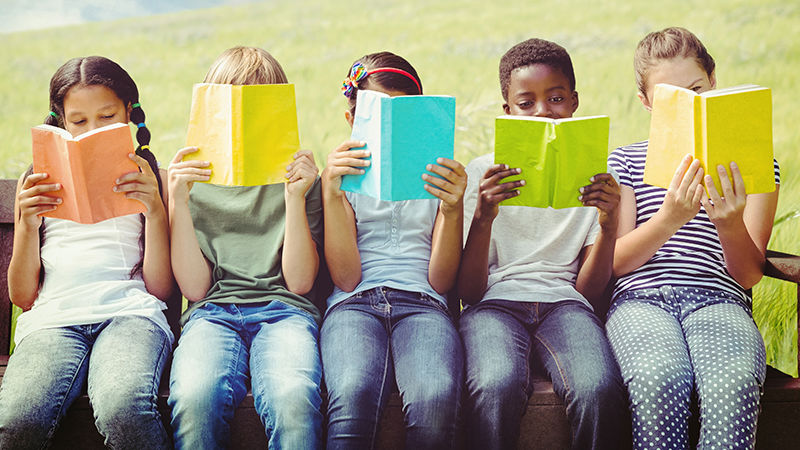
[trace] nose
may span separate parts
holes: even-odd
[[[546,102],[542,101],[535,104],[534,116],[539,117],[550,117],[551,113],[549,106]]]

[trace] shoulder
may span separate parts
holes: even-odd
[[[482,176],[485,172],[494,162],[494,154],[493,152],[475,158],[467,164],[466,169],[468,176],[472,177],[473,175]]]

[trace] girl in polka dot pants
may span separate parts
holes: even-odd
[[[648,143],[643,142],[616,149],[609,157],[609,164],[619,174],[621,189],[619,235],[615,249],[614,270],[617,279],[606,325],[608,337],[629,393],[634,449],[688,449],[688,423],[692,398],[698,401],[700,429],[698,449],[745,449],[754,448],[761,388],[766,372],[764,343],[752,319],[751,301],[746,291],[763,277],[764,256],[775,213],[780,178],[778,164],[774,162],[775,192],[748,194],[736,162],[714,168],[720,175],[719,187],[690,154],[681,161],[667,190],[643,182]],[[640,100],[649,111],[656,83],[665,83],[700,92],[716,88],[715,62],[695,35],[682,28],[669,28],[649,34],[638,45],[634,59]]]

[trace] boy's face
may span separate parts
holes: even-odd
[[[546,64],[535,64],[515,69],[511,72],[509,83],[507,103],[502,106],[506,114],[556,118],[570,118],[578,107],[578,95],[576,91],[572,90],[568,79],[561,71]]]

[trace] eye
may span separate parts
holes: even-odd
[[[690,89],[695,92],[700,92],[701,88],[702,90],[701,86],[694,86],[691,88]]]
[[[74,125],[78,126],[83,124],[87,121],[84,119],[80,119],[82,120],[74,121],[70,122]]]
[[[517,106],[521,109],[526,109],[530,108],[533,104],[533,102],[529,101],[525,100],[527,101],[522,101],[517,103]]]
[[[549,101],[555,103],[559,103],[563,101],[564,99],[564,97],[560,96],[549,97]]]
[[[110,119],[114,118],[116,114],[114,113],[115,114],[105,115],[101,116],[102,119]]]

